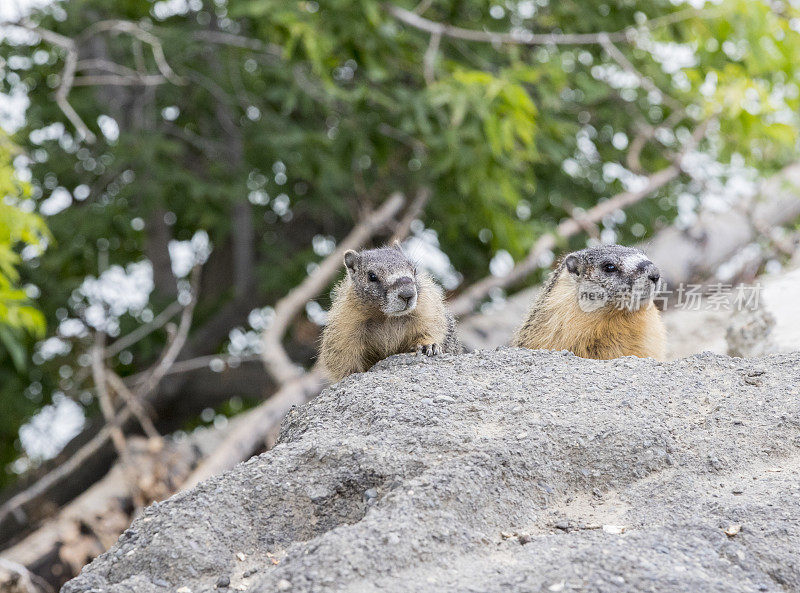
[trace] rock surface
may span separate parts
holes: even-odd
[[[271,451],[145,511],[115,545],[64,587],[62,592],[194,593],[216,591],[394,591],[398,592],[605,591],[701,592],[800,591],[800,352],[746,360],[708,354],[668,363],[628,358],[606,361],[583,360],[566,353],[504,349],[429,359],[398,355],[335,385],[285,419],[279,444]]]

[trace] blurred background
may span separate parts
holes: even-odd
[[[800,347],[800,322],[792,309],[800,294],[798,273],[800,74],[800,3],[794,1],[569,0],[1,0],[0,16],[0,585],[27,591],[52,591],[114,542],[138,510],[273,445],[282,414],[317,394],[324,384],[313,359],[344,250],[402,239],[407,252],[446,287],[466,344],[475,349],[504,344],[554,260],[565,251],[603,243],[640,245],[662,269],[670,287],[691,284],[700,299],[689,308],[681,292],[670,292],[667,309],[672,358],[707,349],[744,356]],[[745,308],[719,305],[719,293],[731,294],[743,283],[759,288],[761,301]]]

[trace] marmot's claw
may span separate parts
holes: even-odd
[[[442,353],[442,348],[440,345],[433,343],[435,344],[418,344],[415,350],[417,355],[422,354],[426,356],[432,356],[437,355]]]

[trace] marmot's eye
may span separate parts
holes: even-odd
[[[373,282],[377,282],[379,280],[378,279],[377,275],[373,272],[369,271],[371,272],[368,272],[368,277],[369,281]]]
[[[606,263],[608,264],[604,264],[602,268],[604,272],[609,273],[613,273],[617,271],[617,266],[611,263]]]

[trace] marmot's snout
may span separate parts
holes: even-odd
[[[387,290],[387,301],[384,310],[385,314],[393,316],[403,315],[411,312],[416,308],[417,300],[417,292],[416,285],[413,279],[408,276],[404,276],[394,282],[391,287]]]
[[[627,263],[624,258],[620,263],[620,272],[627,277],[629,289],[615,292],[612,302],[618,308],[636,311],[650,304],[661,288],[660,283],[661,276],[659,268],[649,259],[641,259],[634,267],[630,261],[636,257],[629,256]]]
[[[632,280],[641,276],[645,277],[655,285],[658,285],[660,278],[660,270],[651,260],[644,260],[638,264],[636,270],[632,275]]]

